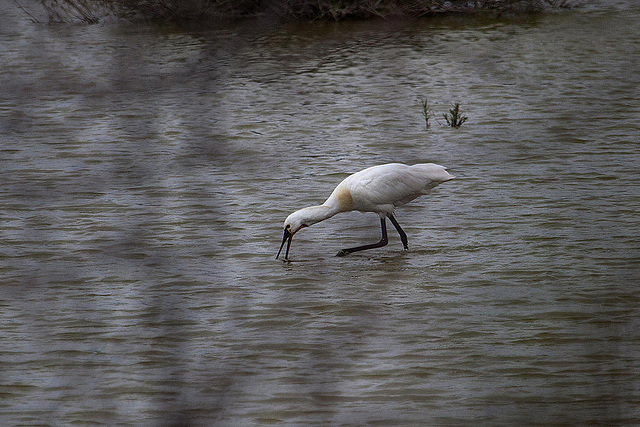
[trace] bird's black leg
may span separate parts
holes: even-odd
[[[372,244],[365,245],[352,248],[344,249],[338,252],[336,256],[344,256],[351,253],[369,249],[377,248],[382,247],[388,244],[388,240],[386,224],[386,218],[381,218],[382,237],[380,241],[376,243]]]
[[[406,234],[397,221],[393,215],[389,215],[389,218],[399,234],[404,247],[404,249],[408,249],[408,239]]]

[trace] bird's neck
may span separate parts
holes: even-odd
[[[301,210],[304,216],[304,223],[309,226],[327,219],[335,215],[338,211],[334,207],[325,205],[321,205],[317,206],[313,206],[305,208]]]

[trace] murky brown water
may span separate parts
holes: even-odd
[[[36,25],[17,15],[0,25],[0,237],[0,424],[257,425],[361,424],[398,425],[640,424],[640,173],[640,26],[640,9],[625,4],[509,20],[462,17],[421,21],[287,25],[247,23],[212,29],[125,25]],[[323,201],[345,175],[368,166],[392,161],[441,163],[459,178],[396,212],[409,237],[410,251],[404,251],[395,232],[386,248],[340,258],[332,256],[341,248],[379,239],[377,215],[343,214],[296,234],[290,265],[275,260],[284,218],[293,210]],[[469,119],[458,131],[435,123],[452,102],[460,102]],[[419,103],[427,95],[437,115],[426,132]]]

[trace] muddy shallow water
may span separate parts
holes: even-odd
[[[1,25],[0,112],[0,284],[1,424],[177,424],[256,425],[360,424],[407,425],[640,423],[640,327],[638,281],[640,259],[639,164],[640,8],[624,5],[504,19],[457,17],[397,22],[279,24],[249,22],[203,29],[106,23],[92,26],[31,24],[15,11],[10,25]],[[395,212],[410,239],[406,252],[392,228],[387,247],[339,258],[336,250],[379,239],[379,223],[376,214],[345,213],[296,234],[289,264],[275,260],[285,216],[304,206],[321,203],[342,178],[369,165],[392,162],[445,164],[457,178]],[[441,115],[458,101],[470,119],[460,129],[447,128]],[[427,96],[435,113],[426,131],[419,103]]]

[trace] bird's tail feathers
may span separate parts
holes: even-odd
[[[439,183],[445,182],[454,179],[455,177],[447,172],[447,167],[432,163],[427,163],[423,164],[418,164],[411,166],[423,172],[433,181]]]

